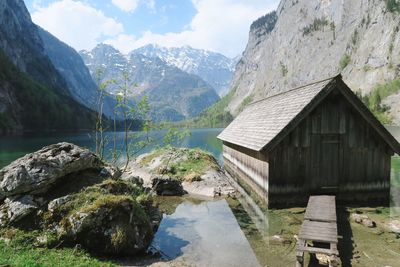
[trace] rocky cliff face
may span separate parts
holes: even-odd
[[[88,69],[84,63],[78,52],[52,35],[50,33],[39,27],[38,30],[40,37],[43,42],[44,50],[45,54],[48,56],[52,63],[65,80],[67,84],[69,92],[76,101],[89,108],[96,110],[96,104],[98,96],[98,90],[96,84],[92,78]],[[106,96],[104,103],[104,114],[109,117],[112,116],[115,103],[112,98]]]
[[[22,0],[5,0],[0,2],[0,133],[15,133],[30,130],[66,129],[85,128],[90,128],[93,121],[93,112],[74,101],[68,89],[67,83],[54,66],[44,50],[44,46],[39,34],[37,26],[32,23],[30,16]]]
[[[231,81],[237,60],[235,59],[231,59],[219,53],[199,49],[195,49],[189,46],[168,48],[150,44],[132,51],[132,53],[138,54],[142,54],[148,57],[158,57],[168,64],[191,74],[197,75],[212,86],[220,96],[225,94],[228,90],[230,81]]]
[[[314,81],[323,79],[341,72],[346,83],[355,91],[360,91],[364,94],[371,92],[376,85],[388,82],[400,76],[400,16],[398,11],[389,9],[387,1],[375,0],[356,0],[352,1],[332,0],[311,1],[307,0],[282,0],[276,11],[265,16],[254,22],[251,27],[247,46],[237,66],[231,86],[233,95],[227,108],[232,114],[237,114],[240,106],[245,99],[255,100]],[[396,99],[400,101],[400,95],[393,94],[386,100],[390,107],[394,122],[400,122],[400,111]]]
[[[57,71],[45,53],[43,43],[39,35],[38,28],[31,20],[30,15],[22,0],[5,0],[0,2],[0,47],[16,67],[36,80],[49,86],[68,96],[67,85],[64,79]]]
[[[153,118],[159,121],[166,120],[170,120],[175,121],[193,117],[197,115],[206,108],[216,102],[219,98],[214,89],[199,77],[185,72],[175,67],[169,65],[157,57],[149,57],[139,54],[133,53],[128,56],[122,54],[114,48],[108,45],[101,44],[91,51],[81,51],[80,53],[91,73],[94,78],[96,77],[96,70],[101,69],[103,74],[101,81],[117,79],[117,84],[109,86],[107,89],[109,93],[116,95],[120,90],[118,83],[122,83],[121,78],[124,71],[128,71],[131,84],[135,85],[132,94],[132,98],[139,98],[144,95],[147,95],[153,111]]]

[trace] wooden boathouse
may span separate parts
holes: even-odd
[[[223,155],[225,167],[230,174],[246,187],[257,193],[270,207],[306,204],[310,195],[321,194],[334,194],[338,203],[357,204],[366,203],[380,205],[389,205],[390,185],[391,155],[400,153],[400,144],[375,117],[342,80],[341,74],[338,76],[310,84],[275,95],[250,104],[218,137],[223,143]]]

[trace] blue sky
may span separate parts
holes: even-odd
[[[50,32],[60,39],[78,50],[85,49],[91,49],[100,42],[109,43],[125,53],[148,43],[154,43],[164,46],[173,47],[187,45],[198,48],[216,51],[232,57],[241,54],[247,42],[248,30],[252,21],[276,8],[279,0],[126,0],[24,0],[34,22]]]

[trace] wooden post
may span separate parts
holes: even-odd
[[[298,246],[296,253],[296,267],[303,267],[304,265],[304,251],[298,248],[301,248],[305,246],[305,240],[299,239],[298,242],[297,246]]]

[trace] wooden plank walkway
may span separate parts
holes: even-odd
[[[336,211],[335,196],[330,196],[323,195],[319,196],[310,196],[306,210],[304,221],[301,227],[298,239],[296,258],[297,258],[296,267],[303,267],[304,259],[304,252],[307,252],[315,254],[325,254],[329,256],[329,266],[331,267],[336,266],[338,253],[337,246],[338,241],[337,232]]]

